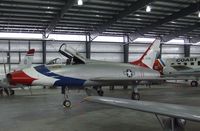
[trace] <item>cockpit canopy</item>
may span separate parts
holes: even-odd
[[[65,43],[61,45],[59,49],[59,52],[64,56],[68,58],[67,61],[71,61],[70,62],[72,64],[85,64],[86,62],[86,58],[84,57],[79,53],[77,52],[79,51],[77,51],[69,46],[68,47]],[[65,62],[67,63],[69,62],[67,62]]]

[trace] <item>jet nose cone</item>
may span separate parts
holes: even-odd
[[[9,84],[14,85],[19,85],[17,84],[26,85],[31,85],[34,80],[36,80],[36,79],[29,76],[21,70],[17,71],[15,71],[8,74],[7,75],[7,79],[9,83]]]

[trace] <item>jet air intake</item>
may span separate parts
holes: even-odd
[[[31,85],[34,80],[36,80],[36,79],[31,77],[26,74],[21,70],[19,71],[15,71],[8,74],[7,73],[7,77],[6,75],[8,81],[10,85]]]

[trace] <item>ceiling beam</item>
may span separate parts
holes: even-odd
[[[66,13],[69,8],[70,8],[75,4],[76,0],[65,0],[65,4],[58,13],[48,26],[46,28],[44,32],[45,37],[48,37],[51,32],[55,29],[57,23],[63,18],[65,13]]]
[[[128,7],[124,10],[120,12],[118,13],[120,14],[114,15],[112,19],[105,22],[101,25],[102,26],[97,27],[95,31],[90,32],[91,36],[91,40],[93,40],[99,35],[112,25],[114,23],[130,14],[142,8],[150,3],[154,1],[155,0],[139,0],[136,2],[134,2]]]
[[[157,27],[164,24],[177,19],[191,14],[198,11],[199,10],[198,5],[199,7],[200,3],[200,2],[191,4],[189,4],[191,5],[187,7],[182,9],[179,11],[173,14],[168,16],[163,19],[159,20],[156,22],[150,25],[149,26],[142,29],[140,29],[130,35],[131,39],[132,37],[131,41],[132,41],[137,38],[140,37],[145,36],[143,35],[151,31]]]
[[[185,35],[187,33],[194,30],[194,29],[198,29],[196,28],[200,27],[200,23],[197,23],[193,25],[186,28],[180,30],[173,33],[171,33],[168,35],[164,35],[162,38],[163,41],[166,42],[170,40],[179,36]]]

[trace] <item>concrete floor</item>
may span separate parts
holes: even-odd
[[[77,90],[70,91],[70,98],[72,101],[73,106],[69,109],[63,108],[61,105],[63,98],[60,94],[60,90],[56,89],[38,89],[33,91],[32,97],[29,92],[25,90],[16,91],[16,95],[12,97],[0,97],[0,131],[48,131],[56,131],[54,130],[63,131],[123,131],[141,131],[162,130],[156,118],[153,114],[146,113],[125,109],[118,108],[109,106],[85,102],[81,102],[86,95],[84,91],[75,91]],[[179,104],[196,106],[200,106],[200,88],[193,88],[185,86],[184,87],[179,85],[166,84],[161,86],[154,86],[151,88],[144,88],[140,89],[141,96],[142,100],[155,101]],[[105,95],[109,96],[125,98],[129,98],[132,90],[127,90],[125,91],[120,88],[113,91],[105,90]],[[199,123],[187,121],[186,130],[199,131],[200,127]]]

